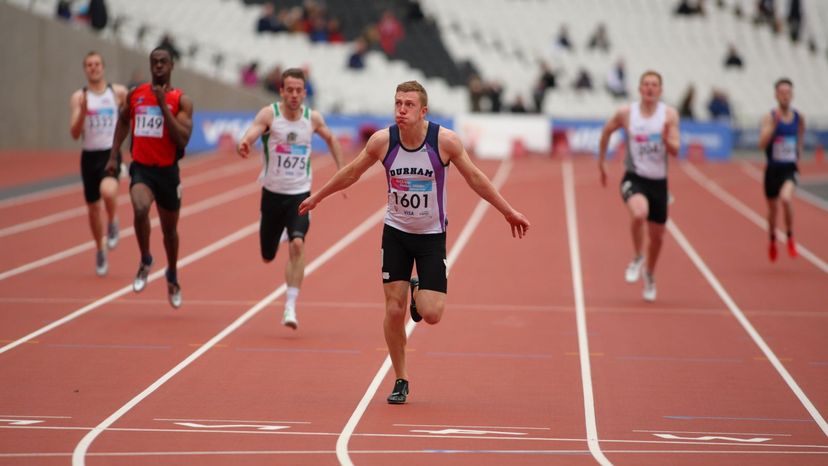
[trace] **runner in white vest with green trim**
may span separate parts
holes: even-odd
[[[321,114],[304,105],[306,79],[303,71],[297,68],[290,68],[283,72],[280,90],[281,101],[262,108],[238,144],[237,151],[244,158],[248,157],[256,140],[261,138],[263,143],[263,165],[259,180],[262,185],[260,232],[261,255],[266,264],[275,258],[282,232],[286,230],[289,241],[289,258],[286,265],[285,278],[287,285],[286,300],[282,324],[294,329],[298,328],[295,305],[304,275],[304,244],[309,225],[309,215],[299,215],[298,207],[302,201],[310,195],[312,178],[311,161],[311,140],[313,133],[318,134],[326,143],[338,168],[342,167],[342,154],[340,146]]]

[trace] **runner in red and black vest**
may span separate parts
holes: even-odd
[[[134,213],[134,225],[141,256],[139,268],[133,284],[134,292],[140,292],[146,287],[149,271],[153,263],[149,242],[151,229],[149,214],[151,205],[155,201],[162,229],[167,260],[166,276],[169,302],[175,309],[182,305],[181,289],[177,276],[177,263],[179,244],[177,229],[181,199],[181,190],[178,160],[183,157],[185,148],[191,136],[193,104],[191,99],[180,90],[173,88],[170,81],[174,63],[173,55],[167,48],[159,47],[150,52],[151,83],[142,84],[130,90],[126,103],[121,110],[116,128],[107,171],[115,172],[116,166],[116,154],[128,134],[132,134],[132,161],[129,171],[131,177],[130,192]]]

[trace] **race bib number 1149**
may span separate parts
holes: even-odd
[[[159,107],[155,106],[142,106],[136,108],[135,117],[135,122],[134,135],[141,137],[163,138],[164,116]]]

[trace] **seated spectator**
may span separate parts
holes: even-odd
[[[799,41],[802,22],[802,8],[800,0],[790,0],[788,14],[787,18],[789,34],[792,41],[797,42]]]
[[[489,99],[490,104],[490,108],[489,110],[493,113],[500,113],[502,109],[502,95],[503,89],[500,83],[495,81],[488,84],[487,95]]]
[[[693,84],[690,84],[687,89],[681,102],[678,109],[680,117],[683,119],[694,120],[694,115],[693,110],[694,102],[695,88]]]
[[[730,121],[731,117],[731,110],[729,101],[726,93],[719,89],[713,88],[712,95],[710,100],[708,103],[708,108],[711,118],[714,120]]]
[[[703,0],[681,0],[677,6],[675,12],[678,15],[685,15],[689,16],[694,15],[704,15]]]
[[[581,68],[578,73],[577,77],[573,83],[573,87],[576,91],[580,91],[584,90],[591,91],[593,88],[592,80],[590,74],[585,68]]]
[[[609,71],[606,80],[606,87],[609,93],[615,98],[626,98],[628,94],[627,89],[626,79],[625,64],[623,59],[619,59],[613,67]]]
[[[774,0],[757,0],[756,7],[756,12],[754,18],[754,22],[758,24],[765,23],[772,25],[775,23],[776,19],[775,4]]]
[[[268,2],[262,5],[262,13],[257,22],[256,31],[259,33],[263,33],[268,32],[273,33],[285,31],[287,27],[280,19],[274,10],[273,4]]]
[[[364,60],[364,56],[366,52],[367,46],[365,40],[361,37],[354,41],[354,50],[349,57],[348,62],[348,68],[353,69],[359,70],[364,69],[365,65]]]
[[[517,95],[513,103],[510,107],[510,111],[513,113],[527,113],[527,109],[524,103],[521,95]]]
[[[245,87],[251,88],[259,86],[259,79],[257,70],[258,64],[256,61],[252,61],[251,63],[243,68],[241,74],[241,84]]]
[[[377,24],[377,28],[379,36],[379,44],[388,56],[394,56],[396,51],[396,45],[404,36],[404,27],[391,10],[386,10]]]
[[[724,63],[725,68],[743,68],[743,61],[737,50],[734,45],[730,44]]]
[[[483,108],[482,102],[485,95],[485,89],[482,80],[476,75],[471,75],[468,83],[470,102],[471,112],[481,112]]]
[[[316,15],[310,19],[309,24],[310,24],[308,34],[309,38],[311,42],[328,42],[328,31],[326,19],[321,15]]]
[[[541,113],[543,110],[543,104],[547,91],[556,88],[558,71],[553,70],[549,63],[545,62],[541,66],[541,74],[533,90],[533,95],[536,111]]]
[[[573,49],[572,41],[570,40],[569,35],[568,28],[566,24],[562,24],[559,29],[559,31],[556,39],[555,46],[558,49],[562,49],[572,51]]]
[[[93,30],[99,32],[105,28],[108,22],[108,13],[106,4],[104,0],[90,0],[88,6],[88,13],[90,25]]]
[[[599,23],[596,29],[593,33],[588,42],[588,49],[598,49],[604,52],[608,52],[610,48],[610,43],[607,35],[605,23]]]
[[[70,21],[72,18],[71,4],[71,0],[61,0],[57,2],[56,11],[56,18],[65,21]]]
[[[329,43],[345,43],[345,38],[343,34],[342,34],[339,20],[335,18],[330,18],[327,23],[327,38]]]

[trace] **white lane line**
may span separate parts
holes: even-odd
[[[817,424],[824,434],[828,437],[828,424],[824,418],[817,409],[774,353],[715,276],[684,235],[674,221],[668,219],[667,228],[678,243],[728,308],[732,314],[763,353],[767,360],[771,363]]]
[[[260,191],[259,186],[254,184],[247,184],[243,186],[203,200],[194,204],[183,207],[180,211],[180,218],[184,218],[195,214],[241,198]],[[62,260],[95,248],[95,243],[91,240],[54,254],[0,273],[0,281]],[[134,235],[134,227],[129,227],[121,231],[121,240]],[[157,217],[153,217],[151,221],[151,228],[157,227],[160,223]]]
[[[0,348],[0,354],[4,353],[77,318],[114,300],[126,294],[133,292],[130,284],[111,293],[39,329]],[[178,261],[178,267],[182,268],[237,241],[258,231],[259,223],[255,222],[193,253]],[[164,276],[165,269],[161,269],[149,275],[148,283]]]
[[[237,420],[215,419],[179,419],[157,418],[152,419],[155,421],[184,422],[222,422],[245,423],[250,423],[254,424],[258,423],[269,424],[311,424],[311,422],[305,421],[292,421],[270,420]]]
[[[752,433],[730,432],[710,432],[688,431],[657,430],[633,430],[633,432],[648,433],[673,433],[690,434],[713,435],[734,435],[755,436],[759,435],[764,436],[782,436],[791,437],[791,434],[773,433]]]
[[[94,440],[115,422],[146,398],[204,354],[209,350],[244,324],[286,291],[286,285],[282,284],[275,290],[200,347],[189,356],[116,411],[85,435],[75,447],[72,458],[73,466],[85,466],[85,458],[88,450]],[[348,246],[366,233],[384,218],[386,207],[383,207],[369,217],[354,229],[329,248],[306,267],[305,277],[307,277],[338,254]],[[258,221],[254,226],[258,230]]]
[[[364,414],[383,380],[391,368],[390,356],[386,356],[380,368],[340,434],[336,443],[336,454],[341,466],[353,466],[348,450],[348,443],[357,425]],[[447,272],[451,269],[455,261],[482,219],[489,204],[481,199],[477,204],[471,216],[458,237],[447,258]],[[504,184],[512,167],[512,160],[506,160],[501,164],[492,181],[497,190]],[[409,319],[405,328],[407,337],[410,337],[417,323]]]
[[[86,215],[88,209],[86,205],[82,205],[35,219],[5,227],[0,229],[0,238],[47,226],[65,220]],[[251,169],[251,163],[235,163],[231,165],[209,170],[206,172],[195,175],[190,175],[182,180],[182,184],[185,190],[201,184]],[[119,206],[130,202],[130,194],[123,194],[118,196],[116,202]]]
[[[577,219],[577,212],[573,174],[573,165],[571,159],[566,159],[563,164],[563,185],[566,213],[567,228],[570,256],[572,282],[575,301],[576,316],[584,409],[588,447],[590,452],[597,462],[603,466],[608,466],[612,464],[602,451],[600,446],[595,411],[591,372],[591,367],[586,316]]]
[[[21,204],[59,196],[70,192],[81,191],[82,183],[76,182],[70,185],[44,189],[33,193],[24,194],[3,200],[0,200],[0,209],[10,207]]]
[[[89,453],[88,457],[129,457],[218,456],[242,456],[265,455],[283,456],[294,455],[329,455],[335,452],[331,450],[219,450],[203,451],[195,450],[193,451],[164,451],[116,452],[105,452]],[[532,455],[567,455],[588,453],[585,449],[543,449],[519,450],[515,449],[499,450],[494,449],[478,450],[449,450],[445,449],[435,450],[354,450],[353,453],[361,455],[401,455],[416,454],[435,455],[448,454],[452,455],[463,454]],[[739,450],[607,450],[608,453],[619,454],[705,454],[728,455],[828,455],[828,452],[810,451],[761,451]],[[0,458],[65,457],[70,457],[72,453],[45,453],[0,453]]]
[[[477,429],[499,429],[522,430],[551,430],[551,428],[545,427],[524,427],[502,426],[476,426],[454,425],[444,425],[422,424],[392,424],[396,427],[425,427],[448,428]]]
[[[801,199],[824,211],[828,211],[828,202],[821,198],[801,188],[799,188],[794,190],[795,195]],[[747,162],[743,161],[741,163],[742,170],[751,178],[761,183],[764,182],[764,173],[759,169]]]
[[[707,177],[700,171],[691,164],[685,162],[679,164],[683,170],[696,182],[726,204],[741,214],[757,226],[763,231],[767,231],[767,220]],[[797,243],[797,248],[800,255],[827,274],[828,272],[828,263],[827,263],[808,249],[801,243]],[[777,236],[784,241],[788,236],[781,230],[777,229]]]
[[[109,427],[107,432],[182,434],[230,434],[244,436],[289,436],[312,437],[333,437],[341,434],[336,432],[302,431],[287,430],[215,429],[208,430],[202,429],[178,427],[174,428],[139,428]],[[399,439],[453,439],[495,441],[502,443],[551,443],[556,442],[585,443],[588,439],[582,438],[535,437],[526,437],[486,435],[400,434],[376,433],[354,433],[353,437]],[[749,444],[738,444],[731,442],[673,440],[611,439],[601,439],[602,443],[641,445],[670,445],[735,446],[756,448],[752,451],[794,448],[815,450],[828,454],[828,445],[763,443]],[[83,426],[43,426],[26,425],[22,426],[0,426],[0,430],[85,431],[91,431],[93,427]],[[88,457],[96,454],[87,452]]]

